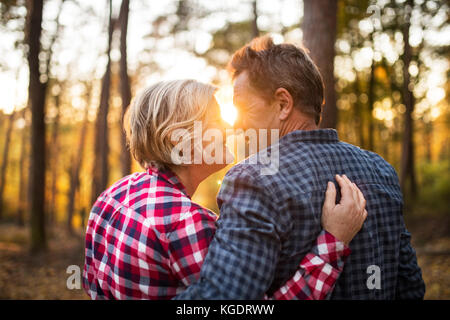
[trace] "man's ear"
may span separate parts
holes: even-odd
[[[291,113],[293,109],[294,105],[293,99],[289,91],[284,88],[278,88],[275,92],[274,96],[275,100],[278,105],[280,109],[279,118],[280,121],[283,121],[287,119]]]

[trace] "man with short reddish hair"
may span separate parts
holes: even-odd
[[[217,230],[201,270],[200,280],[175,298],[182,299],[261,299],[265,292],[271,293],[294,274],[299,260],[311,246],[321,229],[320,216],[327,182],[333,180],[336,174],[345,175],[361,189],[367,201],[368,217],[363,227],[350,244],[352,253],[330,297],[336,299],[423,299],[425,290],[424,282],[402,217],[403,201],[397,175],[393,167],[376,154],[340,141],[334,129],[318,129],[325,91],[319,71],[304,49],[290,44],[274,44],[268,36],[256,39],[236,52],[229,65],[234,78],[234,103],[240,112],[236,126],[245,129],[278,130],[280,140],[238,164],[227,173],[218,196],[218,200],[221,216],[217,223]],[[279,159],[277,168],[272,175],[261,175],[261,169],[271,165],[258,161],[261,152],[268,154],[276,152]]]

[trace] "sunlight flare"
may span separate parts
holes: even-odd
[[[217,101],[220,107],[221,111],[221,116],[228,124],[233,125],[236,120],[237,116],[237,110],[233,103],[233,87],[230,85],[226,85],[219,88],[215,95]]]

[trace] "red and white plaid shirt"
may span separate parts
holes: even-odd
[[[171,299],[199,279],[201,267],[216,229],[215,222],[217,218],[215,214],[193,202],[187,194],[184,187],[174,174],[168,170],[151,169],[130,175],[118,181],[101,194],[92,208],[87,226],[83,286],[88,295],[93,299]],[[327,232],[322,231],[318,237],[314,249],[303,258],[295,275],[270,298],[281,299],[323,299],[332,289],[343,267],[345,258],[349,255],[350,249]]]

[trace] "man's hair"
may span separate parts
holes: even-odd
[[[228,67],[234,79],[240,74],[246,71],[249,78],[250,86],[255,89],[265,100],[270,102],[275,92],[278,88],[283,88],[287,90],[293,98],[294,104],[301,112],[314,118],[317,124],[319,123],[324,99],[324,87],[321,75],[317,67],[309,56],[305,48],[286,43],[280,44],[274,44],[270,36],[265,36],[256,38],[235,52],[230,62]]]

